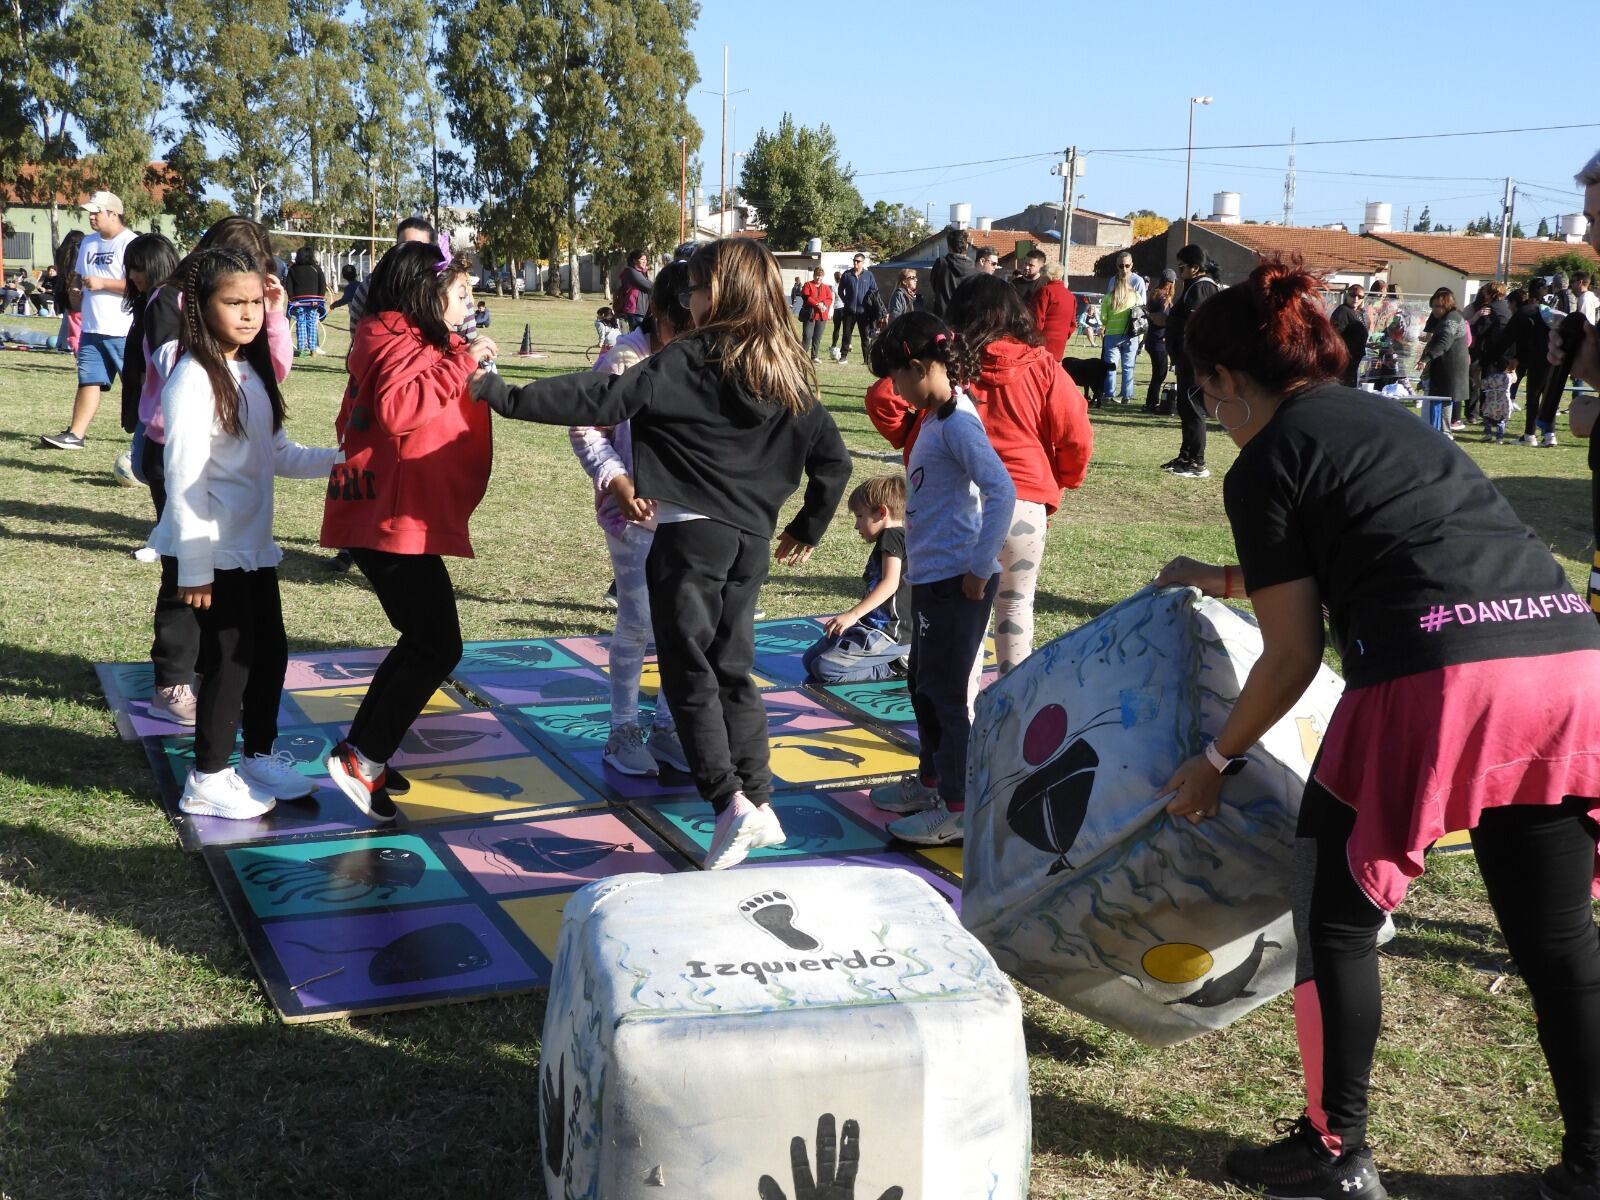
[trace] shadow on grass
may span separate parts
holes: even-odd
[[[1503,475],[1493,481],[1523,521],[1536,531],[1540,537],[1555,553],[1571,559],[1588,560],[1594,538],[1591,522],[1591,480],[1587,477],[1559,477]]]
[[[1418,960],[1452,962],[1493,974],[1514,974],[1517,970],[1497,930],[1491,925],[1456,920],[1409,916],[1397,911],[1393,916],[1397,935],[1381,949],[1384,955]]]
[[[75,1200],[80,1197],[184,1196],[238,1199],[295,1195],[335,1198],[468,1196],[512,1200],[544,1200],[537,1138],[535,1074],[513,1055],[485,1048],[526,1039],[539,1028],[543,1005],[525,1002],[472,1005],[473,1013],[435,1009],[420,1017],[363,1022],[376,1037],[357,1039],[346,1026],[237,1025],[107,1035],[53,1034],[34,1039],[15,1061],[0,1109],[0,1172],[11,1200]]]
[[[63,548],[105,550],[124,556],[133,547],[142,546],[154,524],[153,516],[129,516],[107,510],[10,499],[0,501],[0,539],[27,541]],[[96,532],[50,532],[32,529],[13,529],[3,522],[8,519],[46,526],[79,526]],[[115,486],[108,476],[106,485]]]

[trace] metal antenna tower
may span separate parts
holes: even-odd
[[[1295,131],[1292,127],[1289,145],[1288,163],[1285,177],[1284,190],[1283,223],[1286,227],[1292,224],[1295,196]]]

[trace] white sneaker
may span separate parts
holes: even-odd
[[[1552,432],[1544,435],[1541,445],[1545,448],[1552,448],[1558,445],[1557,439],[1555,434]]]
[[[837,347],[832,347],[830,350],[830,358],[835,362],[840,361],[840,353]]]
[[[1516,444],[1526,446],[1539,446],[1539,440],[1537,435],[1530,434],[1517,439]]]
[[[962,842],[964,837],[964,813],[950,811],[941,805],[894,821],[888,827],[888,832],[898,839],[920,845],[938,846]]]
[[[276,804],[273,796],[250,783],[232,767],[203,776],[197,771],[190,771],[178,806],[183,812],[193,815],[202,815],[234,820],[245,820],[257,818],[271,811]]]
[[[149,714],[153,717],[184,726],[192,726],[196,723],[197,697],[192,687],[186,683],[167,686],[159,686],[154,691],[148,705]]]
[[[311,780],[294,769],[295,758],[289,753],[284,751],[273,754],[258,754],[243,758],[238,769],[240,775],[250,784],[279,800],[296,800],[310,795],[315,789]]]
[[[647,749],[641,732],[636,722],[613,727],[603,751],[603,762],[623,774],[631,776],[654,776],[659,774],[659,767],[655,758]]]
[[[872,789],[869,797],[873,805],[883,811],[900,814],[918,813],[938,806],[938,798],[936,790],[923,784],[917,772],[908,772],[898,782],[878,786]]]
[[[718,816],[713,836],[704,861],[705,870],[723,870],[741,863],[752,850],[780,845],[787,839],[776,814],[769,805],[756,806],[741,793],[736,793],[730,805]]]
[[[685,755],[678,732],[674,726],[657,726],[652,728],[648,742],[647,749],[658,765],[670,767],[680,772],[688,773],[690,768]]]

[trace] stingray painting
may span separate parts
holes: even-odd
[[[442,755],[473,746],[485,739],[499,739],[504,736],[501,731],[479,728],[457,727],[443,727],[421,728],[411,727],[402,737],[398,748],[403,752],[415,756]]]
[[[593,839],[569,837],[554,832],[525,837],[502,839],[492,844],[491,851],[525,873],[569,873],[592,866],[619,850],[634,851],[634,843],[616,843]]]
[[[320,662],[311,665],[311,672],[322,679],[334,682],[370,679],[376,672],[379,664],[343,664],[331,662]]]
[[[1072,867],[1067,856],[1077,837],[1086,816],[1099,757],[1087,742],[1080,739],[1069,744],[1066,749],[1019,783],[1007,808],[1006,817],[1011,828],[1032,846],[1059,857],[1048,874]]]
[[[375,846],[304,861],[275,858],[255,860],[244,867],[241,873],[248,883],[275,895],[274,906],[293,900],[333,904],[358,902],[373,897],[386,901],[404,889],[416,888],[426,873],[426,862],[420,854],[397,846]]]
[[[356,953],[372,953],[367,972],[370,982],[377,986],[396,986],[474,973],[490,966],[493,958],[477,934],[460,922],[446,922],[409,931],[380,946],[323,947],[291,939],[285,943],[330,957]]]

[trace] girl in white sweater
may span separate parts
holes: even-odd
[[[181,353],[161,394],[166,440],[164,459],[168,500],[150,546],[178,560],[178,596],[196,610],[202,632],[196,671],[202,676],[196,715],[195,762],[179,804],[185,813],[246,820],[267,814],[277,801],[309,796],[312,782],[294,771],[289,755],[272,752],[288,653],[275,567],[283,557],[271,534],[274,476],[313,478],[326,476],[339,457],[337,449],[311,449],[289,441],[282,428],[284,405],[266,345],[263,271],[249,254],[229,247],[197,251],[183,266]],[[229,766],[242,716],[243,744],[238,767]]]

